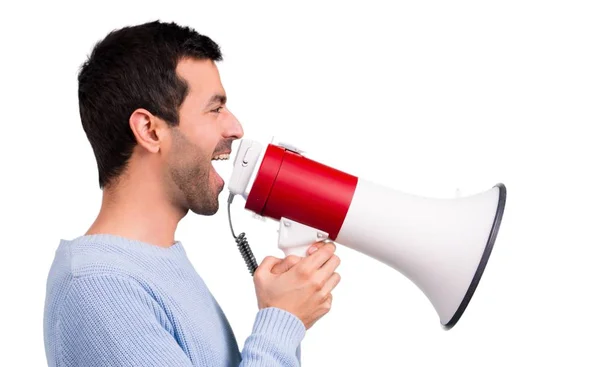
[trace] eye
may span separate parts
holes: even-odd
[[[211,112],[218,113],[222,112],[220,111],[225,107],[221,106],[217,108],[210,111]]]

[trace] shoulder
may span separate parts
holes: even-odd
[[[67,301],[78,305],[104,301],[103,299],[113,299],[116,305],[121,299],[129,303],[141,302],[153,309],[157,304],[165,308],[172,300],[168,293],[169,285],[181,280],[172,274],[178,274],[177,270],[186,265],[184,252],[180,244],[167,250],[146,244],[109,235],[91,235],[77,238],[73,240],[62,240],[57,252],[48,280],[48,303],[56,308],[67,306]]]
[[[133,292],[138,294],[143,293],[154,296],[157,292],[152,269],[157,267],[149,261],[116,245],[87,242],[76,239],[71,241],[61,240],[48,275],[47,284],[47,304],[56,311],[63,306],[67,300],[82,302],[92,301],[99,298],[103,293],[106,297],[110,292],[119,293],[121,297],[127,296]]]
[[[47,285],[48,297],[63,297],[75,284],[80,285],[91,280],[99,283],[121,281],[136,283],[140,286],[147,287],[144,283],[143,268],[138,262],[143,262],[138,256],[138,261],[131,255],[115,246],[105,245],[78,239],[72,240],[61,240],[56,252],[48,274]]]
[[[144,269],[145,260],[116,246],[103,246],[63,240],[56,251],[54,260],[48,275],[44,321],[46,347],[50,357],[60,355],[60,349],[68,345],[76,345],[79,340],[92,340],[101,330],[103,335],[122,338],[126,335],[137,336],[133,330],[148,329],[160,330],[168,336],[173,329],[167,305],[161,291],[154,284],[152,272]],[[152,268],[151,263],[145,268]]]
[[[74,278],[87,277],[108,277],[112,276],[119,277],[130,277],[146,279],[157,273],[167,260],[163,254],[152,246],[120,237],[109,235],[85,235],[70,241],[65,241],[65,246],[68,247],[70,271]]]

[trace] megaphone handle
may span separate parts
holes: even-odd
[[[328,233],[287,218],[281,218],[280,223],[278,247],[284,252],[285,256],[293,255],[301,257],[307,257],[307,251],[313,243],[326,240],[328,237]]]

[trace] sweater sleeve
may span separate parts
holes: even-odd
[[[94,367],[103,366],[190,367],[195,366],[182,348],[187,341],[175,339],[172,326],[163,308],[141,284],[125,276],[113,275],[93,275],[74,279],[66,296],[59,319],[60,325],[59,346],[60,360],[59,367],[81,366]],[[283,367],[300,366],[300,343],[305,334],[305,327],[297,317],[279,308],[266,308],[258,311],[251,335],[247,339],[241,354],[241,367],[261,367],[272,366]]]
[[[192,367],[192,363],[171,333],[170,324],[166,319],[166,315],[158,304],[142,286],[133,280],[123,277],[103,275],[75,278],[67,295],[60,317],[60,344],[59,348],[62,362],[61,366],[146,366],[150,367],[158,366]]]
[[[272,366],[291,367],[300,366],[300,348],[301,342],[305,335],[306,331],[305,327],[301,320],[294,315],[284,310],[273,307],[260,309],[255,319],[251,335],[246,340],[242,352],[242,362],[240,366],[246,367],[255,366]]]

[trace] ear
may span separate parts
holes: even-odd
[[[131,115],[129,121],[130,127],[139,145],[150,152],[155,153],[159,152],[161,143],[162,129],[164,124],[161,119],[158,118],[145,109],[140,108],[134,111]]]

